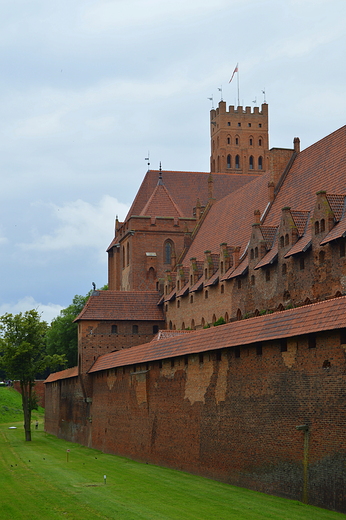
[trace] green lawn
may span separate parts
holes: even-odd
[[[41,418],[38,432],[34,430],[32,442],[25,442],[22,423],[0,424],[0,519],[15,520],[67,519],[72,520],[110,519],[125,520],[155,519],[204,520],[270,520],[330,520],[345,519],[344,515],[304,505],[299,502],[272,497],[177,471],[139,463],[123,458],[109,455],[58,439],[44,433]],[[8,429],[13,424],[17,429]],[[107,478],[104,484],[104,474]]]

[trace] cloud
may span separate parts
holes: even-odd
[[[15,314],[24,313],[27,311],[34,309],[40,314],[43,320],[49,323],[57,316],[58,316],[63,307],[59,305],[51,303],[45,304],[40,303],[35,301],[35,299],[31,296],[26,296],[16,302],[6,303],[0,305],[0,315],[7,313]]]
[[[34,238],[31,242],[18,244],[20,247],[27,250],[31,249],[39,251],[59,251],[78,248],[89,248],[102,251],[102,258],[105,258],[104,250],[111,241],[114,235],[114,219],[117,214],[122,221],[128,211],[129,207],[110,196],[104,195],[97,205],[93,205],[80,199],[76,201],[68,203],[63,206],[59,206],[55,204],[47,204],[39,203],[47,208],[54,221],[59,223],[51,234],[39,235],[38,230],[33,231]]]

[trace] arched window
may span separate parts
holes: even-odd
[[[193,318],[191,321],[191,330],[195,330],[195,322]]]
[[[235,167],[236,169],[240,169],[240,156],[238,155],[236,155],[235,160]]]
[[[253,259],[254,259],[254,250],[252,247],[250,253],[250,258]]]
[[[263,169],[263,158],[260,156],[258,159],[258,169],[261,170]]]
[[[319,234],[319,223],[320,222],[316,221],[314,226],[315,230],[315,235]]]
[[[129,244],[129,242],[127,242],[126,251],[127,249],[127,257],[126,262],[127,266],[129,266],[130,260]]]
[[[284,236],[281,236],[280,239],[280,247],[284,247]]]
[[[235,140],[235,144],[238,145],[239,145],[239,137],[236,137]]]
[[[204,329],[205,324],[205,320],[203,316],[201,322],[202,329],[203,327]]]
[[[231,144],[231,138],[229,137],[227,137],[227,144]]]
[[[289,236],[287,233],[285,236],[285,246],[289,245]]]
[[[258,146],[260,146],[261,148],[262,144],[262,140],[260,137],[258,141]]]
[[[216,320],[216,316],[217,315],[213,314],[212,321],[212,323],[214,323],[218,320]]]
[[[220,170],[220,158],[218,155],[217,160],[217,172],[221,171]]]
[[[122,267],[125,268],[125,248],[123,245],[122,250]]]
[[[256,245],[255,250],[255,258],[258,258],[258,248]]]
[[[154,281],[156,276],[155,271],[156,270],[152,267],[150,267],[147,273],[147,279],[151,281]]]
[[[172,330],[172,321],[169,321],[169,330]]]
[[[182,322],[182,326],[181,329],[184,330],[185,330],[185,324],[186,323]]]
[[[208,300],[208,290],[205,290],[205,296],[204,294],[206,300],[207,298]]]
[[[249,146],[253,146],[253,139],[251,136],[249,139]]]
[[[326,220],[322,219],[320,225],[320,231],[323,232],[325,231],[325,221]]]
[[[224,318],[226,323],[230,322],[229,321],[229,316],[227,312],[226,311]]]
[[[238,308],[236,315],[236,318],[238,321],[242,319],[242,313],[240,309]]]
[[[231,168],[231,156],[229,153],[227,156],[227,168]]]
[[[173,249],[173,244],[171,240],[166,240],[164,244],[164,263],[167,264],[171,264]]]
[[[249,169],[252,169],[250,170],[254,169],[254,160],[253,156],[250,156],[249,161]]]

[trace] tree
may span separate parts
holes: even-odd
[[[20,381],[24,419],[25,441],[31,441],[31,414],[32,410],[37,408],[37,400],[33,390],[35,383],[36,375],[42,372],[48,367],[54,367],[59,364],[63,364],[64,360],[61,356],[56,355],[48,356],[46,350],[46,340],[47,322],[41,321],[40,316],[36,310],[32,310],[14,315],[7,313],[0,317],[0,367],[5,371],[8,378]]]
[[[83,309],[91,293],[91,291],[85,296],[75,295],[71,304],[60,312],[59,316],[52,320],[51,324],[47,331],[47,350],[50,355],[56,353],[65,356],[67,360],[67,367],[72,367],[77,365],[78,359],[78,324],[73,322]],[[107,290],[109,286],[105,285],[101,290]]]
[[[85,296],[75,295],[71,304],[60,312],[59,316],[52,320],[50,327],[47,330],[47,350],[50,355],[56,353],[64,356],[67,360],[67,367],[72,367],[77,364],[78,352],[78,325],[74,321],[84,307],[89,297],[89,294]]]

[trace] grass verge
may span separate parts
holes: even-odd
[[[22,422],[0,423],[0,520],[53,520],[57,519],[74,520],[104,519],[131,520],[310,520],[332,520],[345,519],[345,515],[305,505],[296,501],[291,501],[258,493],[177,471],[132,461],[127,459],[106,454],[58,439],[43,432],[43,416],[37,413],[33,420],[39,419],[39,430],[33,429],[33,441],[25,442]],[[5,398],[7,407],[16,409],[21,401],[20,395],[13,389],[0,389],[0,410]],[[18,417],[16,412],[10,419]]]

